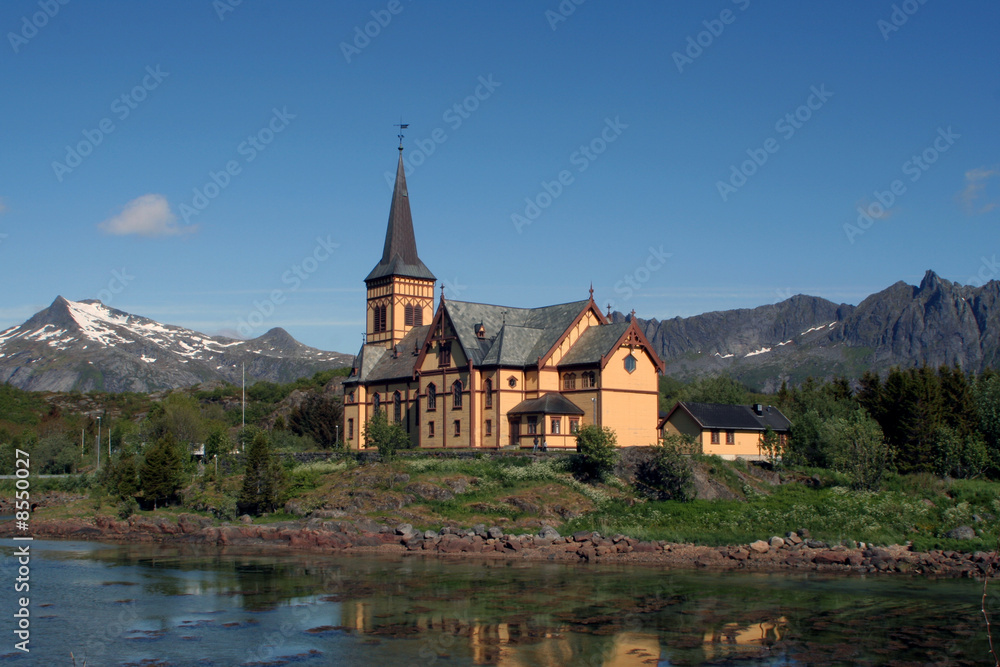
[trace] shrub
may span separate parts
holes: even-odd
[[[138,511],[139,507],[138,503],[134,497],[128,497],[120,502],[117,507],[117,514],[120,520],[126,520]]]
[[[364,426],[364,439],[366,448],[374,447],[378,449],[380,457],[383,461],[388,461],[393,459],[397,450],[410,448],[411,444],[409,436],[401,425],[397,423],[390,423],[384,411],[379,410],[374,413]]]
[[[573,467],[578,476],[584,480],[603,480],[614,468],[618,457],[616,433],[611,429],[594,425],[587,425],[580,428],[576,435],[578,455],[574,458]]]
[[[686,501],[692,499],[694,491],[693,478],[688,460],[682,453],[685,444],[679,436],[671,436],[664,439],[662,444],[654,447],[651,457],[639,462],[635,475],[637,488],[646,495],[655,500],[673,500]]]

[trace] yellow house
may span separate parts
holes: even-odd
[[[760,443],[765,431],[769,428],[778,435],[780,446],[784,448],[791,425],[788,419],[775,407],[759,405],[736,405],[684,402],[678,402],[660,421],[658,426],[662,437],[673,434],[692,436],[704,455],[718,455],[725,459],[741,458],[751,460],[765,459],[767,455],[761,450]]]
[[[367,288],[366,339],[344,384],[344,433],[348,447],[363,448],[365,423],[376,410],[384,410],[389,420],[403,425],[415,446],[436,448],[457,447],[499,448],[505,446],[534,447],[535,439],[551,448],[575,448],[575,431],[582,425],[595,424],[615,430],[619,446],[645,446],[657,442],[658,375],[664,365],[632,318],[612,324],[594,302],[592,287],[588,299],[545,307],[525,308],[448,300],[443,290],[434,311],[434,276],[417,255],[401,148],[382,257],[365,280]]]

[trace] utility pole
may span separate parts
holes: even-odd
[[[98,428],[98,433],[96,446],[97,454],[97,470],[100,471],[100,453],[101,441],[100,437],[101,429],[100,431],[101,421],[101,416],[97,416]]]

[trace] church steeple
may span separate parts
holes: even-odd
[[[435,280],[434,276],[418,257],[405,176],[401,147],[398,163],[382,257],[365,280],[368,282],[377,278],[393,275]]]
[[[367,343],[385,343],[390,347],[396,345],[411,328],[430,321],[432,315],[435,277],[418,257],[406,182],[401,144],[382,257],[365,279],[368,297]]]

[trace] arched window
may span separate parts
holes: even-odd
[[[596,386],[596,376],[593,371],[589,371],[582,374],[582,384],[583,388],[592,388]]]
[[[564,375],[564,390],[572,390],[576,388],[576,379],[577,377],[575,373],[571,373]]]
[[[431,411],[436,409],[436,386],[433,382],[427,386],[427,410]]]
[[[395,391],[393,397],[394,421],[398,423],[402,421],[402,410],[401,395],[399,391]]]
[[[379,412],[381,404],[381,400],[380,396],[377,392],[373,394],[372,403],[374,412]]]
[[[462,408],[462,399],[463,385],[460,380],[456,380],[452,385],[453,401],[453,408],[458,409]]]
[[[485,395],[484,402],[485,408],[489,409],[492,408],[493,400],[493,384],[491,379],[487,378],[484,383],[484,391]]]

